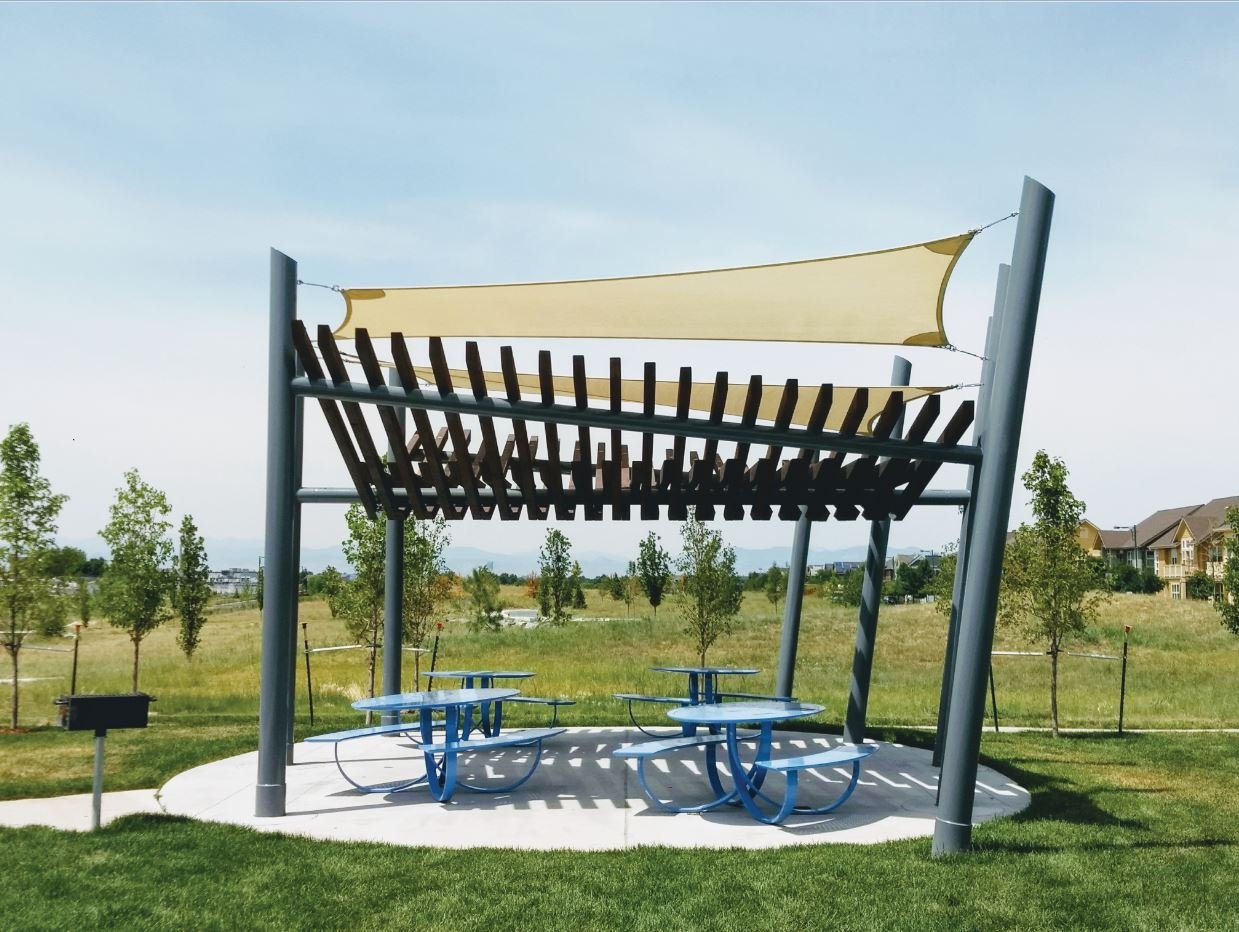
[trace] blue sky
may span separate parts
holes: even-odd
[[[1229,360],[1239,332],[1232,267],[1239,244],[1239,8],[1219,5],[366,5],[0,5],[0,77],[0,296],[7,352],[0,425],[30,421],[54,486],[72,497],[61,518],[63,537],[86,540],[100,527],[123,470],[135,465],[213,538],[262,536],[267,247],[297,257],[304,279],[347,285],[501,281],[630,274],[802,258],[891,246],[953,234],[1003,216],[1017,205],[1022,175],[1036,176],[1058,195],[1020,463],[1042,447],[1068,461],[1074,487],[1099,525],[1131,523],[1154,509],[1238,493]],[[883,383],[891,349],[805,347],[752,354],[719,345],[698,348],[700,369]],[[946,328],[958,345],[980,350],[996,264],[1009,256],[1013,222],[989,230],[966,252],[947,295]],[[975,382],[976,360],[939,351],[914,351],[914,382]],[[458,543],[512,551],[529,549],[543,529],[524,524],[454,529]],[[957,516],[940,509],[894,528],[894,546],[937,546],[957,534]],[[575,524],[570,533],[587,549],[626,552],[645,527]],[[344,475],[312,409],[306,478],[337,485]],[[343,526],[335,509],[310,509],[306,545],[338,542]],[[787,525],[726,527],[738,544],[768,547],[791,539]],[[336,295],[304,290],[302,316],[334,324],[341,315]],[[814,544],[843,547],[864,541],[864,526],[829,524],[815,532]],[[678,361],[683,348],[630,346],[633,357]],[[1017,488],[1015,521],[1027,514]]]

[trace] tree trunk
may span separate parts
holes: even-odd
[[[11,728],[16,730],[18,726],[19,698],[18,667],[19,668],[18,650],[14,649],[10,646],[9,651],[11,657],[12,673],[11,696]]]
[[[1057,688],[1058,660],[1059,652],[1057,643],[1052,642],[1051,647],[1051,709],[1052,735],[1057,738],[1059,734],[1059,721],[1057,701]]]
[[[134,651],[133,660],[132,689],[134,693],[138,693],[139,683],[139,666],[140,638],[133,638]]]

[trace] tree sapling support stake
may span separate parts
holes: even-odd
[[[1121,666],[1120,699],[1118,722],[1118,732],[1119,736],[1123,736],[1124,707],[1125,703],[1125,687],[1127,667],[1128,649],[1128,643],[1132,625],[1129,624],[1124,624],[1124,639]]]
[[[994,723],[994,730],[995,734],[999,734],[999,726],[997,709],[996,704],[996,698],[995,683],[992,662],[989,669],[989,680],[991,697],[992,711],[992,715]]]
[[[306,622],[302,622],[306,674],[306,678],[309,718],[309,722],[311,726],[314,724],[314,714],[312,684],[311,678],[310,647],[308,641],[308,627]]]

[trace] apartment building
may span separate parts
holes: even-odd
[[[1222,581],[1222,573],[1226,556],[1226,542],[1232,533],[1226,521],[1227,508],[1239,508],[1239,495],[1212,500],[1193,509],[1149,545],[1155,557],[1155,572],[1168,583],[1162,593],[1173,599],[1186,599],[1186,579],[1196,573],[1203,572],[1213,580],[1215,599],[1226,596]]]

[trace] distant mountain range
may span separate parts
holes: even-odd
[[[473,547],[452,545],[447,550],[446,561],[451,570],[464,575],[477,566],[490,565],[493,572],[525,575],[536,570],[538,559],[537,550],[514,553],[496,553]],[[206,540],[206,547],[213,569],[234,566],[256,566],[262,547],[257,541],[219,540]],[[742,573],[766,569],[772,564],[785,565],[790,557],[790,547],[772,547],[761,549],[736,548],[737,570]],[[631,558],[603,552],[579,551],[573,555],[581,563],[583,574],[589,577],[624,572]],[[339,547],[302,549],[301,564],[315,573],[329,565],[344,568],[347,564]],[[809,563],[816,564],[864,560],[866,551],[863,545],[839,549],[810,549]],[[917,553],[919,548],[903,548],[890,553]]]
[[[473,547],[452,545],[447,549],[446,562],[454,572],[465,574],[479,565],[489,565],[494,572],[525,575],[536,570],[538,559],[537,549],[515,553],[496,553]],[[263,551],[262,542],[253,539],[207,538],[205,545],[212,569],[219,570],[232,567],[256,568]],[[773,564],[785,565],[790,557],[790,546],[752,549],[736,547],[737,569],[742,574],[764,569]],[[576,551],[574,556],[581,564],[584,575],[590,577],[624,572],[631,557],[595,551]],[[316,573],[330,564],[342,569],[348,564],[339,546],[318,548],[302,548],[301,565]],[[864,560],[866,552],[864,545],[837,549],[810,549],[809,564],[817,564]],[[106,546],[99,539],[63,540],[66,545],[80,547],[90,556],[107,554]],[[922,548],[900,548],[889,553],[919,553]]]

